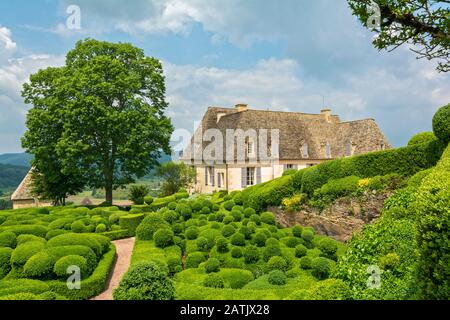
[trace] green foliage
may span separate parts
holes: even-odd
[[[276,270],[287,271],[288,267],[288,265],[286,261],[283,257],[278,256],[274,256],[270,258],[267,264],[267,269],[270,271]]]
[[[323,256],[329,259],[333,260],[337,260],[337,252],[338,248],[337,243],[336,241],[330,238],[323,238],[319,243],[318,247],[321,251]]]
[[[263,232],[259,231],[254,235],[253,239],[253,243],[257,245],[259,247],[264,247],[267,239],[267,235]]]
[[[307,248],[302,244],[300,244],[295,247],[295,255],[298,259],[299,258],[306,256],[307,252]]]
[[[389,270],[393,271],[400,263],[400,257],[395,253],[390,253],[380,258],[380,262],[379,264],[382,270]]]
[[[433,132],[423,132],[415,135],[410,139],[407,145],[410,146],[419,144],[424,143],[428,143],[433,141],[437,139]]]
[[[249,270],[235,269],[222,269],[219,273],[223,278],[226,283],[228,283],[230,288],[235,289],[239,289],[244,287],[245,285],[254,280],[254,276],[253,276],[252,272],[248,271]]]
[[[46,251],[41,251],[30,258],[25,264],[23,268],[23,276],[29,278],[41,278],[46,276],[50,274],[53,268],[54,261],[50,255]]]
[[[194,240],[197,239],[199,232],[199,231],[198,227],[194,226],[193,226],[186,228],[185,233],[186,239],[190,240]]]
[[[260,258],[260,253],[258,247],[251,245],[247,246],[246,246],[243,251],[244,260],[246,264],[256,263]]]
[[[270,246],[266,246],[263,251],[263,257],[264,261],[268,261],[273,257],[277,256],[281,256],[282,253],[280,247],[276,245],[268,245]]]
[[[301,234],[302,239],[306,241],[307,242],[311,242],[313,240],[314,236],[314,232],[312,230],[308,229],[304,229],[302,232],[302,236]]]
[[[292,235],[299,238],[301,237],[303,229],[300,225],[295,225],[292,229]]]
[[[106,243],[109,243],[109,239],[105,237],[98,235],[94,238],[94,234],[74,234],[70,233],[68,234],[64,234],[54,237],[47,242],[47,247],[51,248],[52,247],[71,246],[78,245],[85,246],[93,250],[97,257],[100,257],[104,251],[104,245],[98,241],[102,238],[106,240]]]
[[[231,225],[225,225],[222,229],[222,234],[223,236],[228,238],[229,237],[233,235],[234,233],[235,235],[236,229]]]
[[[153,238],[157,247],[164,248],[165,248],[173,244],[174,240],[174,235],[172,229],[163,228],[158,230],[154,233],[154,234]]]
[[[6,247],[0,247],[0,279],[1,279],[9,273],[11,269],[10,260],[13,249]]]
[[[122,279],[118,287],[114,290],[113,294],[114,300],[170,300],[174,299],[175,288],[167,273],[155,262],[149,262],[147,263],[139,263],[132,266]]]
[[[167,210],[163,215],[165,220],[170,224],[171,224],[178,220],[178,213],[176,211],[172,210]]]
[[[245,204],[251,207],[257,211],[261,211],[269,206],[274,205],[279,205],[282,199],[293,194],[294,192],[293,177],[291,174],[290,176],[286,176],[261,184],[247,188],[242,192],[242,196]]]
[[[202,236],[200,237],[198,237],[196,241],[197,250],[203,252],[208,252],[211,247],[209,242],[208,239]]]
[[[225,285],[223,277],[215,273],[211,274],[210,274],[206,277],[205,278],[203,284],[205,287],[214,288],[224,288]]]
[[[10,231],[5,231],[0,233],[0,247],[5,247],[14,248],[16,245],[16,234]]]
[[[328,259],[323,257],[317,257],[312,260],[311,269],[312,267],[312,275],[316,277],[316,278],[320,280],[327,279],[329,276],[331,270],[332,264],[331,260]]]
[[[131,185],[129,189],[129,200],[131,200],[134,204],[139,205],[140,205],[144,204],[144,200],[150,191],[148,187],[144,185]]]
[[[248,218],[249,218],[253,215],[257,213],[256,212],[255,209],[254,209],[250,207],[246,208],[245,208],[243,212],[245,217]]]
[[[433,121],[432,120],[433,125],[433,129],[435,136],[445,144],[447,145],[450,141],[450,104],[447,105],[442,107],[434,114]]]
[[[284,272],[279,270],[274,270],[270,272],[268,278],[268,282],[273,285],[285,285],[286,283],[286,276]]]
[[[294,248],[298,245],[302,243],[301,239],[300,239],[296,237],[288,237],[283,239],[286,246],[290,248]]]
[[[239,247],[233,247],[231,251],[231,256],[234,258],[241,258],[243,255],[243,250]]]
[[[449,238],[450,230],[450,148],[448,146],[436,168],[424,179],[417,193],[415,202],[413,206],[417,216],[417,242],[419,253],[417,268],[417,281],[420,297],[426,299],[449,299],[450,295],[450,240]],[[439,113],[439,117],[443,117],[450,114],[450,106],[446,106],[444,110]],[[446,123],[448,131],[449,116],[446,121],[442,120],[442,124]],[[440,132],[438,136],[442,137],[444,133]]]
[[[154,198],[150,196],[145,196],[144,198],[144,202],[145,204],[150,205],[154,202]]]
[[[264,223],[274,225],[275,223],[275,217],[273,213],[271,212],[263,212],[261,215],[261,221]]]
[[[330,180],[322,186],[314,191],[314,198],[321,198],[326,200],[324,201],[332,201],[336,199],[341,197],[350,195],[355,192],[358,188],[358,183],[360,178],[356,176],[349,176],[341,179]]]
[[[137,228],[141,223],[144,219],[144,214],[131,214],[119,217],[119,224],[122,229],[127,229],[130,233],[134,234]]]
[[[86,258],[83,257],[78,255],[68,255],[59,259],[54,265],[53,272],[59,277],[63,278],[67,278],[70,270],[69,267],[75,266],[79,268],[80,268],[81,274],[83,276],[85,276],[88,270],[87,262]]]
[[[23,244],[19,246],[12,252],[11,259],[11,265],[14,267],[21,267],[25,265],[25,264],[28,260],[30,258],[35,254],[39,252],[44,249],[45,245],[41,242],[35,241],[31,242],[28,242]]]
[[[221,253],[225,253],[229,251],[228,244],[228,242],[226,238],[222,237],[218,237],[216,240],[216,247],[218,252]]]
[[[206,260],[204,254],[200,252],[195,252],[188,254],[188,255],[186,259],[186,268],[197,268],[200,264]]]
[[[310,269],[311,269],[312,265],[312,259],[308,256],[304,256],[299,259],[299,264],[301,268],[305,270]]]
[[[214,258],[210,258],[205,262],[204,266],[207,273],[219,272],[220,270],[220,263],[218,259]]]
[[[176,207],[176,211],[186,220],[190,219],[192,215],[192,209],[188,205],[179,203]]]
[[[195,169],[194,169],[182,162],[177,163],[170,161],[159,166],[156,171],[156,175],[160,177],[163,181],[161,188],[161,194],[164,196],[168,196],[176,193],[182,188],[189,188],[193,183],[195,181],[196,173]]]
[[[231,244],[235,246],[245,246],[245,238],[243,234],[241,233],[236,233],[232,235],[230,239]]]
[[[326,280],[318,282],[309,290],[305,298],[305,299],[310,300],[351,300],[351,291],[345,282],[339,279],[326,279]]]
[[[86,227],[82,221],[80,220],[75,220],[71,225],[71,230],[76,233],[83,233],[85,231]]]
[[[96,233],[102,233],[107,231],[107,228],[105,224],[98,224],[95,230]]]
[[[159,214],[155,213],[150,213],[145,217],[136,229],[136,235],[139,240],[153,240],[153,235],[158,229],[165,228],[170,228],[170,226]]]

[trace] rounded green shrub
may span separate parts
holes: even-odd
[[[43,215],[48,215],[50,213],[49,209],[45,207],[42,207],[37,209],[37,213]]]
[[[232,200],[227,200],[229,201],[225,201],[223,204],[223,206],[226,210],[231,211],[234,206],[235,206],[235,202]]]
[[[166,221],[171,224],[178,220],[178,215],[176,211],[172,210],[169,210],[165,212],[163,216],[165,221]]]
[[[254,235],[253,239],[253,243],[259,247],[264,247],[266,242],[267,238],[266,234],[262,232],[258,232]]]
[[[300,225],[295,225],[292,229],[292,235],[295,237],[301,238],[302,233],[303,229]]]
[[[168,202],[167,208],[171,210],[176,210],[177,204],[176,202],[170,202],[169,204]]]
[[[337,252],[338,248],[337,243],[336,241],[330,238],[323,238],[319,243],[318,247],[321,251],[323,256],[329,259],[333,260],[337,260]]]
[[[150,196],[145,196],[144,198],[144,202],[148,205],[150,205],[154,202],[154,198]]]
[[[340,279],[327,279],[316,283],[309,291],[305,298],[305,299],[310,300],[350,300],[352,297],[352,293],[348,286],[345,282]]]
[[[37,253],[43,250],[45,246],[45,244],[39,241],[31,241],[33,242],[28,242],[21,245],[14,249],[14,250],[11,256],[11,264],[14,266],[19,267],[25,265],[25,264],[28,260],[30,258]]]
[[[220,211],[216,213],[215,217],[215,221],[219,222],[223,222],[226,215],[224,212]]]
[[[6,247],[0,247],[0,279],[1,279],[9,273],[11,269],[10,261],[13,250],[12,248]]]
[[[219,272],[220,270],[220,263],[218,259],[215,258],[211,258],[206,261],[204,266],[207,273]]]
[[[271,212],[265,212],[261,214],[261,222],[272,225],[276,224],[275,223],[275,217],[273,213]]]
[[[288,265],[286,261],[283,257],[279,256],[272,256],[267,263],[267,267],[269,271],[277,270],[286,271],[287,271],[288,267]]]
[[[75,220],[71,225],[71,230],[76,233],[82,233],[84,232],[86,227],[82,221],[80,220]]]
[[[197,239],[199,232],[199,231],[198,227],[194,226],[191,226],[185,230],[185,233],[186,239],[190,240],[194,240]]]
[[[37,278],[44,277],[51,273],[54,265],[54,261],[50,255],[46,251],[41,251],[30,258],[25,264],[23,268],[23,275],[27,278]]]
[[[299,258],[306,256],[307,252],[307,248],[302,244],[300,244],[295,247],[295,255],[298,259]]]
[[[97,226],[95,230],[96,233],[102,233],[107,231],[107,228],[105,224],[101,224],[97,225]]]
[[[275,238],[271,237],[266,240],[265,245],[266,247],[273,246],[278,246],[280,245],[278,240]]]
[[[223,269],[218,273],[224,278],[225,282],[229,284],[230,288],[235,289],[239,289],[244,287],[245,285],[254,280],[254,277],[251,271],[239,269]]]
[[[0,233],[0,247],[4,247],[15,248],[16,246],[16,244],[17,238],[15,233],[9,231],[5,231]]]
[[[157,247],[164,248],[169,246],[173,244],[174,233],[171,229],[163,228],[156,231],[153,238]]]
[[[153,239],[153,235],[158,229],[165,228],[170,228],[170,226],[159,214],[155,213],[150,213],[144,219],[136,229],[136,235],[139,240],[151,240]]]
[[[273,285],[285,285],[286,283],[286,277],[285,273],[279,270],[275,270],[270,272],[268,278],[268,282]]]
[[[447,144],[450,142],[450,104],[447,105],[442,107],[435,113],[432,123],[433,127],[433,131],[436,137],[443,142]]]
[[[190,204],[193,211],[194,210],[196,212],[200,211],[202,208],[203,207],[201,202],[197,200],[196,201],[192,201]]]
[[[437,139],[433,132],[423,132],[415,135],[410,139],[407,145],[410,146],[423,143],[431,142]]]
[[[311,269],[312,265],[312,259],[308,256],[304,256],[300,258],[299,261],[300,268],[305,270],[310,269]]]
[[[232,244],[236,246],[245,246],[245,238],[243,234],[241,233],[236,233],[232,235],[230,239],[231,243]]]
[[[331,262],[329,259],[322,257],[317,257],[312,260],[311,268],[312,270],[312,275],[316,277],[317,279],[322,280],[327,279],[329,276],[331,269]]]
[[[256,246],[252,245],[248,246],[246,246],[243,251],[244,260],[246,264],[250,264],[255,263],[260,259],[260,254],[259,250]]]
[[[237,206],[238,205],[243,205],[244,201],[244,196],[243,198],[242,192],[236,192],[236,193],[233,197],[233,199]]]
[[[308,242],[312,242],[312,241],[314,237],[314,232],[309,229],[304,229],[302,232],[302,239]]]
[[[225,286],[224,280],[222,276],[221,276],[216,273],[212,273],[205,277],[203,284],[205,287],[214,288],[224,288]]]
[[[180,257],[171,257],[167,259],[167,264],[169,271],[169,273],[173,275],[174,274],[182,271],[182,261]]]
[[[241,248],[239,247],[233,247],[231,250],[231,256],[234,258],[241,258],[243,256],[243,252]]]
[[[71,245],[69,246],[63,246],[47,248],[45,250],[52,258],[54,262],[55,262],[62,258],[66,256],[72,255],[83,256],[86,260],[86,271],[89,275],[97,266],[97,257],[92,249],[88,247],[81,245]]]
[[[200,214],[209,215],[211,213],[211,209],[208,207],[203,207],[200,212]]]
[[[54,264],[53,271],[58,277],[65,278],[72,272],[71,268],[75,267],[79,268],[82,276],[87,276],[86,272],[88,271],[87,261],[84,257],[77,255],[68,255],[61,258]]]
[[[253,215],[257,213],[256,212],[253,208],[249,207],[247,208],[245,208],[243,212],[245,217],[248,218],[249,218]]]
[[[200,264],[206,260],[204,254],[200,252],[195,252],[188,254],[188,255],[186,259],[186,268],[197,268]]]
[[[240,222],[242,220],[243,216],[243,214],[239,211],[236,210],[232,210],[230,214],[233,219],[234,222]]]
[[[252,233],[251,229],[246,226],[242,226],[239,230],[239,231],[243,236],[244,234],[245,239],[247,240],[251,239]]]
[[[218,237],[216,240],[216,247],[218,252],[220,253],[224,253],[228,252],[229,248],[228,247],[228,242],[226,238],[222,237]]]
[[[154,262],[147,262],[133,265],[130,269],[124,276],[119,285],[113,292],[113,296],[115,300],[173,300],[175,293],[175,286],[165,270],[161,268],[161,266]]]
[[[266,246],[263,251],[263,258],[266,262],[270,260],[270,258],[277,256],[281,256],[282,254],[281,250],[279,246],[269,245],[271,246]]]
[[[253,222],[257,225],[260,225],[261,223],[261,217],[259,215],[255,214],[251,216],[250,219]]]
[[[287,237],[285,240],[285,245],[290,248],[294,248],[298,245],[301,244],[301,240],[299,238],[295,237]]]
[[[230,215],[226,215],[223,220],[223,223],[226,225],[231,224],[234,220],[234,218]]]
[[[204,252],[208,252],[211,247],[210,246],[208,239],[204,237],[198,237],[196,241],[196,244],[198,251]]]
[[[222,229],[222,234],[223,236],[228,238],[229,237],[233,235],[234,233],[235,235],[236,229],[231,225],[225,225]]]
[[[386,270],[391,270],[391,271],[395,270],[398,265],[400,265],[400,258],[398,254],[394,253],[390,253],[380,258],[380,262],[379,264],[381,268],[381,269]]]
[[[109,243],[109,239],[105,237],[99,235],[89,234],[79,234],[67,233],[69,234],[64,234],[51,238],[47,243],[47,247],[71,246],[78,245],[89,247],[93,250],[97,257],[101,256],[105,249],[105,243],[106,245],[106,250]],[[103,239],[102,238],[107,240],[103,244],[99,242],[99,239]],[[100,238],[95,238],[94,236],[98,236]]]

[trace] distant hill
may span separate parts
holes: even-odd
[[[0,154],[0,164],[8,164],[17,166],[21,166],[29,168],[32,167],[30,163],[33,158],[33,156],[29,154],[25,153],[10,153],[8,154]]]
[[[8,191],[13,190],[17,187],[29,171],[29,168],[22,166],[16,166],[8,164],[0,164],[0,190]]]

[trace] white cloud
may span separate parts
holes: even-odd
[[[7,59],[10,58],[16,49],[17,45],[16,44],[12,39],[12,35],[11,30],[7,28],[0,25],[0,64]]]

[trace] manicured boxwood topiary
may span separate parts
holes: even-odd
[[[230,239],[231,243],[232,244],[236,246],[245,246],[245,238],[243,234],[241,233],[236,233],[232,235]]]
[[[258,231],[253,237],[253,243],[259,247],[264,247],[267,239],[267,237],[265,233]]]
[[[204,266],[207,273],[219,272],[220,270],[220,263],[218,259],[214,258],[210,258],[205,262]]]
[[[130,269],[124,276],[119,285],[113,292],[113,296],[115,300],[173,300],[175,292],[174,284],[165,271],[155,262],[147,262],[133,265]]]
[[[278,246],[278,248],[280,244],[279,241],[275,238],[271,237],[266,240],[265,245],[266,247],[273,246]]]
[[[243,216],[242,212],[237,210],[232,210],[230,214],[233,219],[234,222],[240,222],[242,220]]]
[[[208,239],[204,237],[198,237],[196,241],[197,250],[203,252],[208,252],[211,247],[210,247]]]
[[[270,271],[276,270],[287,271],[288,267],[287,261],[282,257],[280,256],[272,256],[267,263],[267,269]]]
[[[8,247],[0,247],[0,279],[1,279],[9,273],[11,269],[10,260],[13,249]]]
[[[312,267],[312,275],[316,277],[317,279],[322,280],[327,279],[329,276],[331,269],[331,260],[328,259],[323,257],[317,257],[312,260],[311,269]]]
[[[208,207],[204,207],[200,210],[200,214],[209,215],[211,213],[211,209]]]
[[[255,214],[251,216],[250,219],[253,222],[257,225],[259,226],[261,223],[261,217],[259,215]]]
[[[165,228],[163,228],[156,231],[153,236],[155,243],[156,246],[161,248],[165,248],[173,244],[173,239],[174,235],[172,230]]]
[[[78,233],[82,233],[85,232],[86,226],[84,224],[81,220],[76,220],[71,224],[71,228],[72,232]]]
[[[312,242],[312,241],[314,237],[314,232],[312,230],[308,229],[304,229],[302,232],[302,239],[306,241],[307,242]]]
[[[25,264],[23,268],[23,273],[24,277],[29,278],[39,278],[47,276],[51,273],[53,268],[54,262],[51,256],[45,251],[41,251],[34,255],[30,258],[28,260]]]
[[[286,277],[285,273],[279,270],[275,270],[270,272],[268,278],[268,282],[273,285],[285,285],[286,283]]]
[[[275,218],[273,213],[271,212],[263,212],[261,215],[261,221],[264,223],[274,225],[275,223]]]
[[[199,231],[198,227],[194,226],[191,226],[185,230],[185,233],[186,239],[190,240],[194,240],[197,239],[199,232]]]
[[[180,257],[171,257],[167,259],[167,264],[169,271],[170,274],[173,275],[177,273],[182,271],[182,262]]]
[[[49,230],[47,227],[40,225],[15,225],[7,228],[9,229],[5,231],[10,231],[14,233],[18,236],[22,234],[31,234],[43,238]]]
[[[145,196],[144,198],[144,202],[148,205],[150,205],[154,202],[154,198],[150,196]]]
[[[51,247],[70,246],[79,245],[88,247],[92,249],[98,258],[102,255],[104,249],[102,245],[99,241],[94,238],[94,235],[88,234],[76,234],[70,233],[68,234],[64,234],[54,237],[47,242],[47,247]],[[105,237],[102,237],[108,241],[110,240]]]
[[[303,230],[303,228],[299,225],[295,225],[292,229],[292,234],[295,238],[296,237],[300,238],[302,234]]]
[[[190,206],[188,205],[183,203],[179,203],[176,207],[176,212],[177,212],[186,220],[190,219],[192,216],[192,210]]]
[[[9,295],[24,293],[33,294],[37,295],[46,292],[50,290],[49,286],[43,281],[28,279],[14,279],[12,280],[6,280],[0,281],[0,297],[3,297]]]
[[[423,132],[415,135],[410,139],[407,145],[410,146],[411,146],[423,143],[428,143],[433,141],[437,139],[434,133],[432,132]]]
[[[230,288],[235,289],[239,289],[244,287],[245,285],[254,280],[254,276],[253,276],[252,272],[248,271],[249,270],[235,269],[222,269],[219,273],[224,279],[225,282],[229,284]]]
[[[251,229],[246,226],[242,226],[239,230],[240,233],[243,234],[246,240],[250,240],[252,235],[252,233]]]
[[[249,207],[245,208],[243,212],[245,217],[248,218],[249,218],[253,215],[257,213],[256,212],[255,209],[251,208],[252,207]]]
[[[288,237],[284,239],[284,241],[285,245],[290,248],[294,248],[302,242],[299,238],[295,237]]]
[[[330,238],[325,238],[320,241],[318,246],[321,251],[323,256],[329,259],[337,261],[337,252],[338,248],[337,243],[336,241]]]
[[[442,107],[435,113],[432,123],[433,127],[433,131],[436,137],[447,145],[450,141],[450,104],[447,105]]]
[[[176,211],[172,210],[169,210],[165,212],[163,216],[164,216],[164,220],[171,224],[178,220],[178,215]]]
[[[269,259],[275,256],[281,256],[282,253],[280,248],[279,246],[271,245],[270,246],[266,246],[263,251],[263,258],[265,262],[269,261]]]
[[[229,201],[225,201],[223,204],[223,206],[226,210],[231,211],[234,206],[235,206],[235,202],[232,200],[227,200]]]
[[[306,256],[307,252],[307,248],[302,244],[300,244],[295,247],[295,255],[298,259],[299,258]]]
[[[222,229],[222,234],[223,236],[228,238],[229,237],[233,235],[236,231],[236,229],[231,225],[225,225]]]
[[[166,227],[166,228],[170,228],[170,226],[159,214],[155,213],[150,213],[144,219],[141,223],[136,229],[136,235],[139,240],[152,240],[154,232],[155,232],[159,229]]]
[[[256,246],[252,245],[248,246],[246,246],[243,251],[244,260],[246,264],[250,264],[255,263],[260,259],[260,254],[259,250]]]
[[[225,285],[223,277],[215,273],[211,274],[210,274],[204,279],[203,284],[205,287],[214,288],[224,288]]]
[[[312,261],[311,257],[307,256],[304,256],[299,259],[299,265],[301,269],[307,270],[312,268]]]
[[[186,259],[186,268],[197,268],[200,264],[206,260],[204,254],[200,252],[195,252],[188,254],[188,255]]]
[[[145,216],[143,215],[145,214],[130,214],[125,216],[121,216],[119,219],[119,224],[122,229],[126,229],[130,231],[130,233],[135,233],[135,232],[137,228],[143,220]]]
[[[16,267],[20,267],[24,265],[28,260],[30,258],[35,254],[43,250],[45,246],[46,245],[41,242],[37,241],[32,241],[34,242],[28,242],[23,244],[19,246],[15,249],[14,250],[11,256],[11,262],[12,266]]]
[[[218,237],[216,240],[216,247],[218,252],[221,253],[225,253],[229,251],[228,244],[228,240],[226,238],[222,237]]]
[[[10,231],[5,231],[0,233],[0,247],[4,247],[15,248],[16,244],[16,234]]]
[[[98,224],[95,230],[96,233],[100,233],[108,231],[107,230],[107,228],[105,224]]]
[[[231,250],[231,256],[234,258],[241,258],[243,256],[243,252],[241,248],[239,247],[233,247]]]
[[[327,279],[322,281],[318,282],[310,289],[309,289],[305,299],[310,300],[350,300],[352,297],[351,291],[345,282],[340,279]]]

